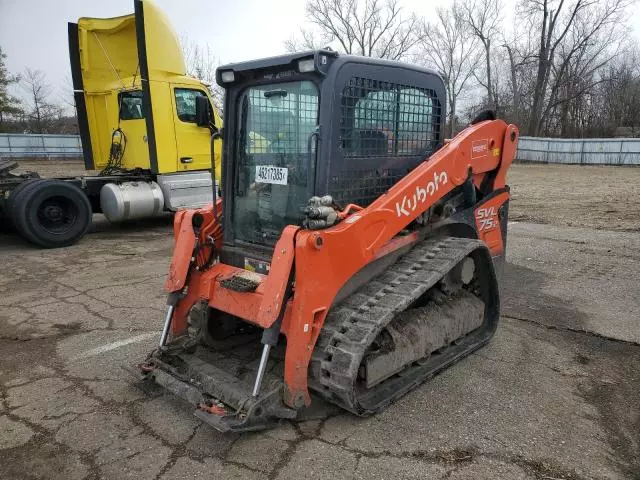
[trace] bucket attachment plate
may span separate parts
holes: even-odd
[[[272,378],[268,380],[262,394],[256,397],[252,397],[252,384],[211,363],[211,352],[203,347],[198,347],[194,353],[170,351],[156,351],[142,368],[146,377],[196,407],[194,415],[221,432],[238,432],[259,430],[268,428],[280,419],[294,419],[297,415],[296,411],[285,406],[282,401],[283,381]]]

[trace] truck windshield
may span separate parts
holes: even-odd
[[[318,109],[318,90],[312,81],[295,81],[291,82],[254,86],[246,89],[239,99],[237,157],[235,176],[233,216],[233,230],[237,239],[259,244],[274,245],[286,225],[299,223],[302,217],[301,209],[305,206],[312,193],[315,171],[312,136],[317,127]]]

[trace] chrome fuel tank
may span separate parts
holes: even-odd
[[[159,185],[154,181],[149,182],[139,181],[140,182],[108,183],[101,188],[100,195],[100,202],[101,208],[104,214],[110,222],[118,222],[129,220],[151,217],[159,215],[164,209],[164,195]]]

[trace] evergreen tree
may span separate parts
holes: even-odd
[[[6,54],[2,53],[2,49],[0,46],[0,131],[3,131],[4,123],[7,116],[16,115],[22,112],[19,99],[9,94],[8,89],[9,85],[16,83],[20,80],[19,76],[10,75],[6,67],[5,62]]]

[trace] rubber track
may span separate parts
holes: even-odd
[[[317,342],[310,366],[309,386],[324,398],[358,415],[368,415],[379,411],[431,376],[427,374],[417,382],[413,381],[404,388],[397,389],[381,404],[371,411],[359,404],[356,386],[359,367],[367,350],[385,326],[440,280],[448,272],[470,253],[480,247],[486,248],[485,244],[479,240],[453,237],[440,237],[423,241],[402,257],[382,274],[369,282],[329,312]]]

